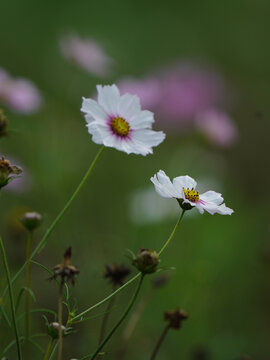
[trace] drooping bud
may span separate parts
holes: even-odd
[[[51,279],[55,279],[58,277],[62,278],[61,279],[61,284],[64,284],[65,281],[71,281],[72,285],[74,285],[76,276],[79,274],[79,270],[75,266],[71,265],[72,249],[70,246],[69,248],[67,248],[64,254],[64,260],[62,264],[60,264],[56,265],[53,269],[54,274]]]
[[[145,249],[141,249],[138,254],[136,258],[133,260],[133,264],[141,273],[146,274],[154,273],[156,270],[159,263],[159,257],[158,253],[154,250]]]
[[[28,212],[24,214],[21,220],[21,222],[27,230],[31,231],[35,229],[40,226],[41,220],[42,222],[42,217],[39,213],[35,212]]]
[[[107,264],[106,267],[106,271],[104,274],[104,278],[106,278],[115,286],[121,286],[124,284],[125,280],[125,279],[130,273],[131,272],[130,269],[123,265],[118,265],[114,263],[110,264]]]
[[[176,330],[180,328],[182,324],[182,321],[187,319],[188,318],[188,314],[184,311],[180,309],[176,309],[178,310],[169,311],[165,312],[164,315],[164,320],[169,322],[169,327]]]
[[[4,187],[5,186],[11,181],[15,178],[20,174],[22,173],[22,169],[20,167],[13,165],[11,165],[9,160],[6,160],[3,156],[0,160],[0,188]]]
[[[6,116],[5,116],[3,111],[0,107],[0,137],[2,137],[7,136],[7,132],[8,120]]]

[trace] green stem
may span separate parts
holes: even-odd
[[[63,339],[63,331],[62,327],[63,323],[63,305],[62,307],[63,289],[64,283],[62,280],[60,287],[58,301],[58,360],[61,360],[62,358]]]
[[[48,360],[49,358],[49,356],[51,352],[54,340],[53,339],[52,337],[50,340],[47,348],[46,351],[44,358],[44,360]]]
[[[26,315],[25,320],[25,335],[26,339],[25,348],[25,359],[28,360],[29,358],[29,352],[30,340],[29,342],[30,334],[30,314],[31,296],[30,292],[31,286],[31,263],[30,259],[32,246],[32,241],[33,237],[32,235],[32,231],[29,231],[28,236],[27,243],[26,264],[26,287],[27,285],[26,298],[25,311]]]
[[[135,281],[136,279],[140,277],[141,273],[137,273],[137,275],[136,275],[128,281],[122,286],[105,298],[96,304],[87,309],[81,313],[72,318],[71,323],[70,321],[71,324],[77,320],[81,319],[82,317],[91,311],[95,309],[103,304],[119,293],[125,288]]]
[[[170,329],[170,324],[168,324],[163,331],[155,347],[151,356],[150,360],[155,360],[157,354],[167,334],[169,329]]]
[[[124,320],[128,314],[134,304],[141,287],[144,276],[141,272],[140,274],[140,278],[137,287],[133,296],[125,311],[119,320],[116,324],[111,330],[98,347],[95,352],[91,358],[91,360],[94,360],[99,353],[112,336],[114,333]]]
[[[159,256],[161,256],[161,255],[170,243],[174,236],[179,225],[180,224],[185,212],[185,210],[182,210],[182,213],[181,213],[179,218],[170,236],[162,248],[159,252]]]
[[[37,246],[30,256],[30,260],[34,260],[33,259],[41,249],[45,246],[47,239],[54,229],[55,227],[62,218],[77,196],[85,183],[92,172],[96,164],[105,148],[106,147],[102,146],[83,178],[78,186],[64,207],[57,216],[42,238]],[[25,262],[15,275],[11,281],[12,285],[22,273],[27,263]],[[3,293],[2,297],[3,299],[7,291],[7,287]]]
[[[18,356],[18,360],[20,360],[22,359],[21,352],[20,343],[17,326],[16,322],[15,311],[15,307],[11,281],[9,269],[7,261],[7,259],[4,247],[1,236],[0,238],[0,247],[3,259],[4,267],[5,268],[8,285],[8,289],[9,293],[11,308],[12,318],[15,335],[16,341],[17,350]]]

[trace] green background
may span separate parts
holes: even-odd
[[[239,132],[239,140],[234,147],[224,151],[208,145],[191,136],[188,141],[181,135],[168,135],[165,142],[154,150],[154,154],[145,157],[124,154],[112,149],[106,149],[91,178],[64,218],[49,239],[47,246],[36,259],[50,268],[61,261],[64,250],[70,244],[73,248],[73,262],[81,271],[75,291],[80,312],[110,293],[110,287],[103,279],[104,265],[113,261],[129,263],[124,256],[126,247],[136,252],[141,247],[160,248],[170,233],[177,218],[140,226],[133,224],[128,215],[129,195],[132,190],[149,186],[149,178],[160,169],[164,169],[171,178],[185,173],[194,177],[209,176],[217,178],[222,184],[226,204],[236,211],[231,217],[205,214],[184,219],[175,239],[162,259],[162,266],[175,266],[176,270],[171,272],[168,285],[156,291],[144,311],[132,338],[128,344],[128,359],[149,359],[152,349],[164,326],[163,311],[180,306],[191,315],[179,332],[171,331],[161,349],[157,359],[192,359],[192,353],[199,347],[206,348],[210,359],[221,360],[235,359],[242,354],[247,354],[253,359],[268,360],[270,356],[269,343],[270,294],[269,279],[270,266],[269,249],[269,110],[270,71],[269,62],[269,18],[270,4],[266,1],[146,1],[117,0],[111,1],[52,1],[2,0],[0,6],[0,66],[8,70],[12,75],[30,78],[44,94],[45,104],[41,112],[31,116],[22,116],[6,111],[10,121],[11,137],[1,140],[1,153],[19,158],[32,175],[32,190],[22,194],[3,192],[1,196],[1,232],[6,246],[12,273],[24,262],[26,234],[11,224],[23,207],[39,211],[44,217],[42,228],[35,233],[37,242],[75,188],[98,150],[87,132],[80,109],[81,97],[93,94],[95,87],[101,80],[73,67],[64,60],[59,51],[59,37],[70,30],[84,36],[90,36],[101,42],[117,64],[117,74],[102,83],[113,82],[126,75],[143,76],[154,67],[165,65],[176,59],[190,59],[212,65],[220,71],[231,88],[234,101],[233,117]],[[66,339],[64,346],[64,359],[81,358],[95,349],[100,325],[100,318],[76,326],[77,333]],[[38,303],[34,307],[46,307],[57,310],[57,287],[42,270],[33,267],[33,287]],[[120,315],[132,293],[129,288],[119,296],[111,316],[111,325]],[[117,358],[117,350],[121,341],[123,326],[107,347],[109,359]],[[40,314],[34,314],[32,322],[33,331],[45,332],[44,322]],[[9,335],[3,322],[0,328],[0,345],[5,344]],[[150,283],[147,278],[141,294],[141,300],[150,290]],[[3,269],[0,264],[1,289],[6,284]],[[33,359],[43,357],[33,348]],[[46,337],[39,342],[45,347],[48,341]],[[16,358],[12,350],[9,358]]]

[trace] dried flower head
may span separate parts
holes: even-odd
[[[6,160],[3,156],[0,160],[0,188],[4,187],[5,186],[15,178],[22,173],[22,169],[19,167],[15,165],[11,165],[9,160]]]
[[[21,222],[27,230],[31,231],[35,229],[40,226],[41,220],[42,222],[42,217],[39,213],[35,212],[28,212],[24,214],[21,220]]]
[[[104,278],[108,279],[110,283],[111,283],[115,286],[122,286],[124,283],[126,278],[130,273],[131,272],[130,269],[123,265],[118,265],[114,263],[110,264],[107,264],[106,267],[106,271],[104,274]]]
[[[7,136],[7,132],[8,120],[6,116],[5,117],[4,112],[0,107],[0,137],[2,137]]]
[[[154,288],[158,289],[163,287],[164,286],[168,283],[169,279],[168,275],[164,274],[159,275],[155,276],[152,280],[152,284]]]
[[[182,321],[187,319],[188,318],[188,314],[184,311],[180,309],[175,309],[177,310],[168,311],[164,313],[164,320],[169,322],[169,327],[176,330],[181,328],[182,322]]]
[[[144,274],[148,274],[153,273],[155,272],[159,263],[159,257],[158,253],[154,250],[145,249],[141,249],[138,254],[136,258],[133,260],[133,264],[138,270]]]
[[[67,281],[71,281],[72,285],[74,286],[76,277],[79,273],[79,271],[76,266],[71,265],[72,249],[72,247],[68,247],[70,248],[67,248],[64,254],[64,260],[62,264],[60,264],[56,265],[53,269],[54,274],[52,278],[52,279],[56,279],[58,276],[61,280],[61,284],[63,284]]]

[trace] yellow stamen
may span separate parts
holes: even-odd
[[[199,199],[199,192],[194,190],[194,188],[191,189],[187,188],[188,189],[183,188],[183,189],[185,196],[186,199],[192,202],[197,202]]]
[[[111,122],[111,127],[114,133],[120,136],[124,136],[128,135],[130,128],[130,126],[123,118],[119,117],[115,117]]]

